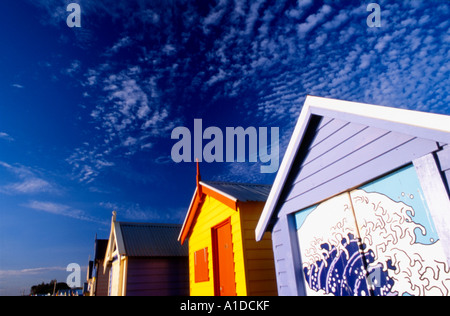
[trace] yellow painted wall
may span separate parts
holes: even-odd
[[[236,283],[237,296],[247,296],[243,249],[242,232],[239,213],[211,197],[207,196],[195,220],[192,225],[191,233],[189,237],[190,292],[191,296],[214,296],[214,290],[213,262],[212,241],[211,229],[228,219],[231,218],[232,233]],[[195,272],[194,253],[204,248],[208,248],[209,280],[208,282],[195,283]]]

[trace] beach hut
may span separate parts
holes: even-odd
[[[116,221],[116,214],[114,211],[113,215],[110,235],[106,250],[104,266],[106,272],[109,267],[108,296],[189,296],[189,283],[188,250],[187,246],[182,246],[176,241],[181,225],[168,224],[136,223],[120,222]]]
[[[277,296],[275,272],[270,236],[266,236],[260,243],[256,243],[254,236],[254,231],[271,187],[264,185],[212,182],[201,181],[198,172],[197,179],[197,186],[184,223],[179,236],[179,241],[183,244],[189,242],[190,296]]]
[[[450,116],[308,96],[256,230],[256,239],[261,241],[266,231],[271,232],[276,266],[278,290],[281,295],[450,295],[450,212],[449,191],[450,169]]]
[[[94,246],[94,260],[89,262],[88,277],[88,296],[107,296],[108,292],[108,282],[109,270],[104,271],[104,261],[108,240],[106,239],[97,239],[96,235]]]

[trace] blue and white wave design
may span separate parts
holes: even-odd
[[[318,262],[308,268],[304,268],[304,272],[306,280],[310,288],[317,292],[321,290],[325,293],[340,296],[388,295],[390,290],[394,284],[394,280],[390,278],[387,272],[383,270],[381,265],[367,269],[367,264],[374,263],[374,256],[372,251],[366,253],[361,250],[357,239],[353,235],[349,234],[347,239],[342,241],[345,251],[339,250],[335,247],[329,248],[329,244],[322,244],[321,247],[326,255],[326,259]]]
[[[393,295],[402,296],[407,295],[420,296],[425,295],[450,296],[450,268],[441,242],[433,230],[433,225],[422,224],[424,218],[428,218],[426,208],[411,203],[415,208],[401,201],[396,201],[381,193],[356,190],[328,200],[316,206],[296,214],[297,231],[307,295],[373,295],[382,296]]]

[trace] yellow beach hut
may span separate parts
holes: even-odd
[[[277,289],[271,237],[267,235],[260,243],[255,242],[254,231],[271,188],[265,185],[213,182],[201,181],[199,171],[197,177],[197,186],[178,239],[183,245],[189,238],[189,258],[190,296],[272,296],[277,295]]]

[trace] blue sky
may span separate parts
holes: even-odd
[[[0,114],[0,295],[17,295],[34,284],[56,278],[63,282],[68,275],[64,268],[72,262],[85,267],[93,250],[94,237],[107,238],[112,210],[118,211],[118,220],[182,223],[195,187],[195,163],[176,164],[171,160],[172,130],[179,126],[193,127],[195,118],[202,119],[204,127],[279,127],[281,160],[307,94],[450,115],[450,4],[448,0],[364,1],[308,0],[140,0],[115,1],[105,0],[7,0],[0,3]],[[260,174],[260,165],[252,163],[201,163],[203,179],[272,184],[275,174]],[[373,1],[381,6],[381,28],[368,28],[366,7]],[[81,28],[69,28],[66,23],[68,3],[79,3],[81,8]]]

